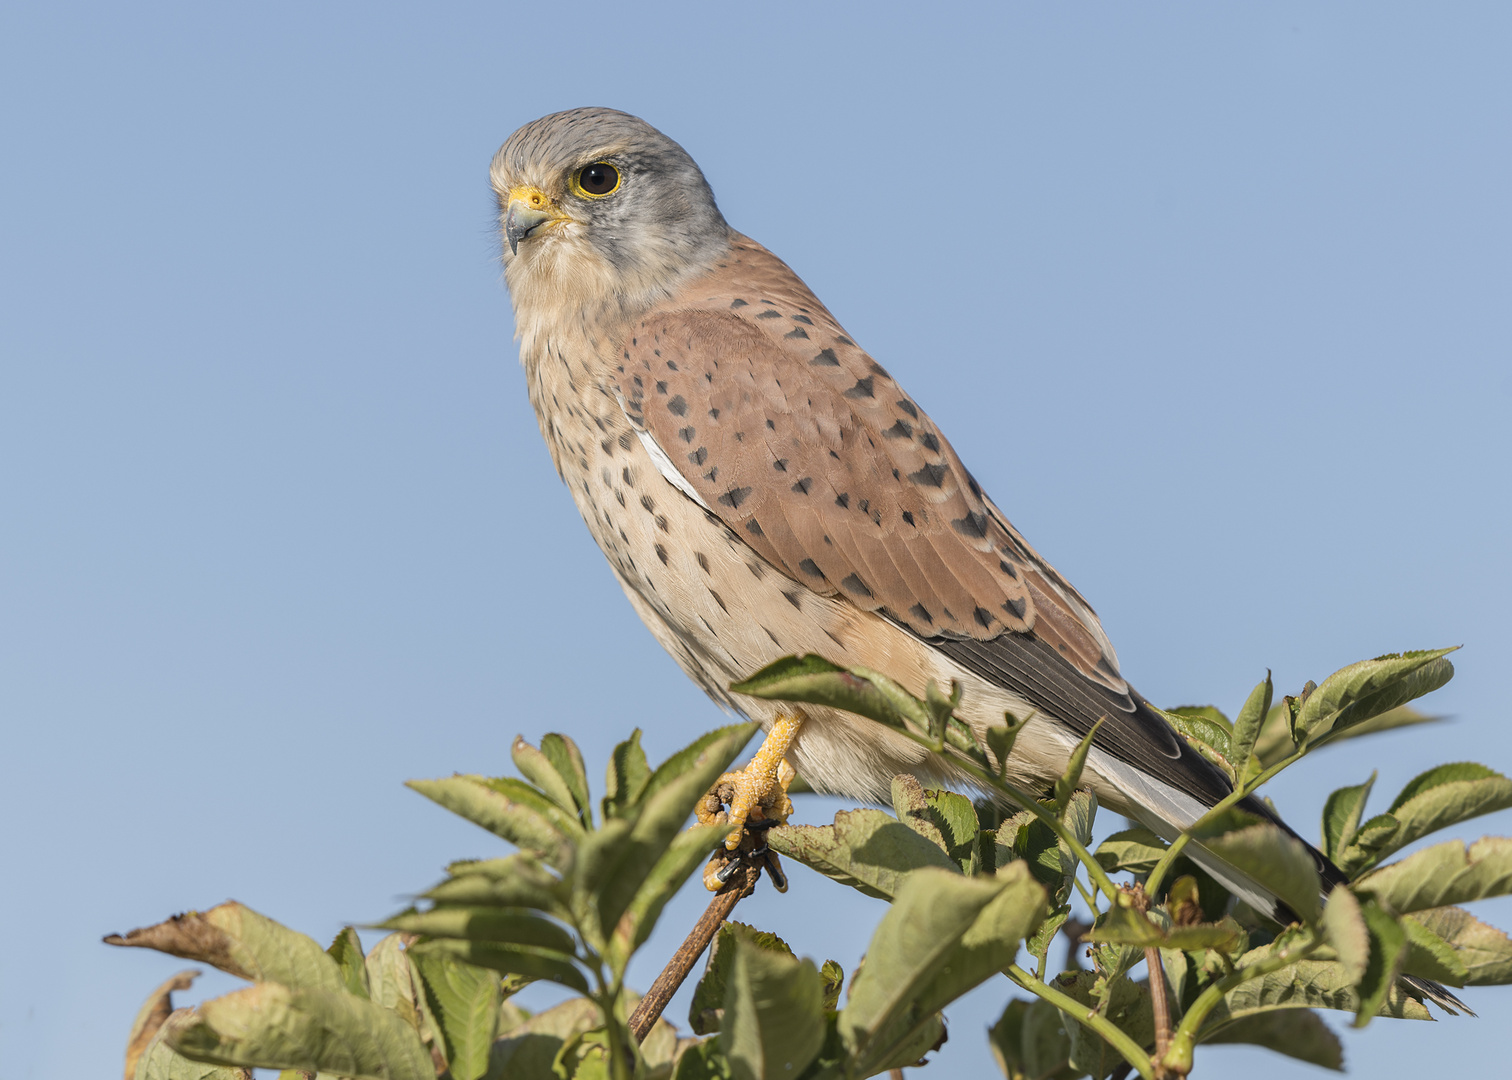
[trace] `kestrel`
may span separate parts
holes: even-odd
[[[718,703],[761,722],[770,734],[754,762],[731,785],[732,846],[753,807],[785,802],[785,757],[815,789],[886,803],[893,775],[906,771],[933,783],[961,782],[948,763],[878,724],[825,708],[732,697],[728,687],[784,655],[808,653],[885,672],[922,697],[927,681],[964,686],[960,716],[980,733],[1011,713],[1038,717],[1022,733],[1006,768],[1019,785],[1040,790],[1064,772],[1072,748],[1102,718],[1081,780],[1101,803],[1171,838],[1232,790],[1225,774],[1198,754],[1130,687],[1093,609],[1023,538],[973,477],[938,427],[780,258],[728,226],[700,169],[678,144],[636,117],[600,107],[547,115],[517,130],[496,154],[490,170],[506,241],[503,256],[529,394],[556,468],[641,619],[683,668]],[[1199,851],[1209,871],[1264,911],[1275,902],[1250,879]],[[1329,887],[1343,876],[1319,855]],[[1245,808],[1275,821],[1264,804],[1250,797]]]

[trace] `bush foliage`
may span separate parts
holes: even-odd
[[[612,751],[602,798],[593,801],[579,748],[563,734],[512,747],[521,779],[457,775],[410,786],[513,845],[513,855],[454,864],[367,954],[350,926],[327,948],[235,902],[106,939],[204,962],[248,980],[248,988],[175,1012],[170,1001],[198,972],[183,971],[153,993],[132,1026],[126,1080],[231,1080],[263,1067],[300,1075],[406,1080],[717,1078],[805,1080],[864,1077],[923,1062],[945,1037],[944,1010],[962,994],[1002,974],[1015,991],[988,1037],[1009,1079],[1187,1075],[1198,1043],[1245,1042],[1339,1070],[1340,1043],[1314,1010],[1342,1010],[1360,1027],[1377,1017],[1430,1019],[1419,979],[1457,987],[1512,982],[1512,940],[1456,905],[1512,892],[1512,840],[1449,841],[1382,862],[1433,832],[1512,805],[1512,781],[1479,763],[1442,764],[1413,779],[1380,814],[1365,813],[1374,777],[1332,793],[1323,813],[1320,847],[1351,879],[1324,896],[1314,860],[1294,838],[1232,805],[1328,742],[1433,719],[1407,706],[1453,675],[1444,649],[1365,660],[1274,704],[1269,676],[1231,719],[1211,706],[1164,713],[1177,732],[1233,779],[1236,793],[1171,843],[1143,828],[1118,827],[1095,844],[1098,804],[1078,783],[1091,735],[1045,797],[1010,784],[1003,767],[1027,718],[1010,717],[980,740],[955,716],[960,690],[916,698],[884,675],[807,656],[782,660],[732,689],[755,697],[838,707],[891,727],[952,760],[984,797],[923,788],[911,775],[894,778],[891,808],[839,812],[831,825],[783,825],[768,832],[770,848],[889,905],[856,972],[795,956],[778,935],[729,921],[720,928],[693,996],[687,1037],[661,1019],[638,1044],[626,1022],[638,998],[622,979],[668,901],[720,844],[721,827],[686,827],[695,805],[756,732],[746,723],[708,733],[652,770],[635,733]],[[1262,883],[1298,915],[1280,928],[1235,899],[1185,854],[1195,842]],[[560,983],[578,996],[534,1016],[517,1006],[513,995],[536,979]]]

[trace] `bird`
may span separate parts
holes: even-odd
[[[1100,803],[1172,839],[1233,791],[1225,774],[1191,747],[1125,679],[1109,638],[1088,601],[1028,543],[970,472],[938,426],[781,259],[728,224],[701,169],[679,144],[640,118],[604,107],[555,112],[518,128],[499,149],[489,169],[503,237],[502,258],[528,394],[556,469],[637,614],[684,671],[721,706],[761,723],[767,738],[749,766],[722,779],[732,847],[748,817],[783,806],[793,772],[818,791],[885,803],[900,772],[943,786],[966,782],[947,760],[881,725],[826,706],[785,704],[736,695],[728,688],[784,656],[808,654],[885,673],[922,698],[929,682],[963,689],[958,715],[979,735],[1009,715],[1037,717],[1018,735],[1005,778],[1038,790],[1062,776],[1074,747],[1096,727],[1080,781]],[[1196,846],[1192,856],[1236,894],[1286,923],[1288,911],[1260,884]],[[1296,835],[1265,803],[1250,795],[1240,806]],[[1346,877],[1309,844],[1327,888]]]

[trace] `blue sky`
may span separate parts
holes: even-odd
[[[513,128],[550,110],[600,103],[638,113],[683,143],[705,169],[729,221],[781,254],[946,430],[973,471],[1033,543],[1092,600],[1136,685],[1156,702],[1237,704],[1269,666],[1282,690],[1386,650],[1462,643],[1456,680],[1427,703],[1453,722],[1320,754],[1275,785],[1276,802],[1308,834],[1329,789],[1379,772],[1381,801],[1430,764],[1471,758],[1512,770],[1505,695],[1512,519],[1512,138],[1512,17],[1503,5],[1310,4],[714,6],[712,5],[9,4],[0,18],[0,814],[1,913],[11,932],[0,956],[0,1070],[9,1078],[110,1075],[139,1001],[181,961],[100,946],[99,936],[233,897],[316,937],[390,913],[453,858],[496,853],[493,841],[401,787],[405,778],[507,770],[510,739],[562,729],[580,740],[597,776],[610,744],[639,725],[655,759],[723,720],[639,626],[555,477],[524,395],[490,213],[487,161]],[[1375,1026],[1345,1044],[1355,1075],[1406,1075],[1452,1057],[1468,1075],[1494,1068],[1512,991],[1467,993],[1485,1020]],[[749,900],[740,912],[808,953],[854,966],[881,907],[799,873],[790,895]],[[1000,981],[961,1004],[940,1060],[961,1075],[994,1075],[981,1032],[1008,996]],[[1308,1076],[1313,1068],[1224,1047],[1198,1064],[1233,1077]],[[672,908],[638,975],[644,985],[704,900],[690,892]],[[799,815],[820,822],[845,802],[804,799]],[[1482,913],[1512,925],[1507,900]]]

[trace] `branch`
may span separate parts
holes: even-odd
[[[627,1024],[637,1044],[644,1040],[713,938],[739,901],[753,892],[761,870],[761,862],[745,861],[741,868],[721,890],[712,897],[706,910],[631,1014]]]

